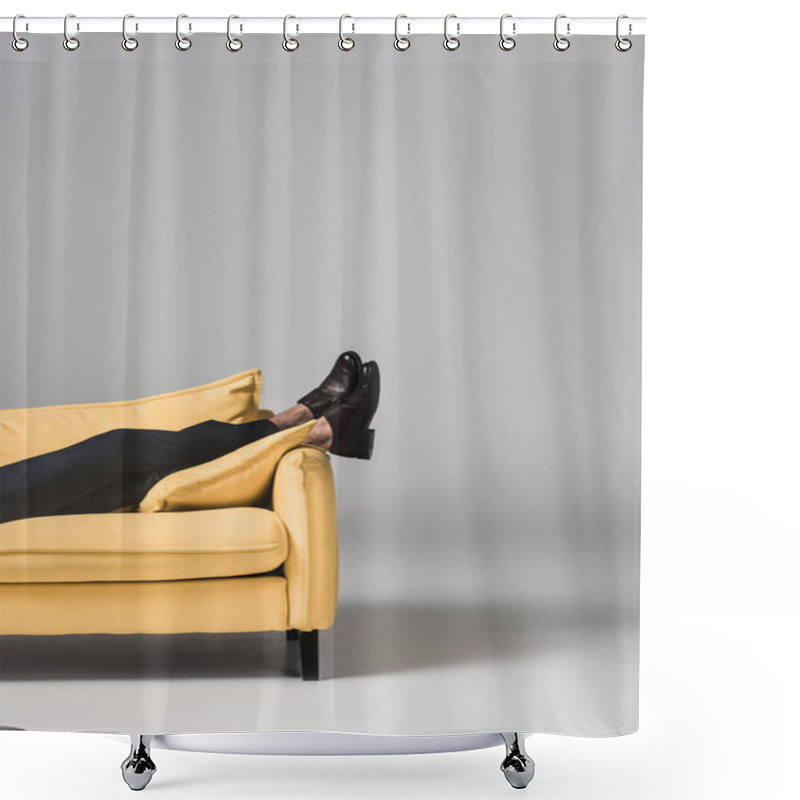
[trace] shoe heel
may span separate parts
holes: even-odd
[[[368,429],[365,435],[359,443],[358,453],[356,455],[357,458],[366,460],[370,459],[373,451],[375,431],[374,429]]]

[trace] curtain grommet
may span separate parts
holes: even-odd
[[[351,37],[344,36],[343,25],[345,19],[352,19],[351,15],[345,14],[339,18],[339,40],[338,45],[340,49],[345,52],[351,51],[355,46],[355,40]],[[354,23],[351,23],[351,33],[355,31],[355,27]]]
[[[14,16],[12,24],[12,46],[15,51],[22,52],[28,48],[29,44],[28,40],[22,37],[20,37],[17,31],[17,20],[26,18],[22,13]]]
[[[507,52],[514,49],[516,42],[515,38],[511,35],[506,34],[504,30],[504,24],[506,19],[512,19],[512,14],[503,14],[500,19],[500,37],[499,46],[502,50]],[[516,34],[516,23],[512,21],[512,34]]]
[[[570,34],[571,24],[567,21],[566,30],[567,36],[563,36],[558,32],[559,20],[568,18],[565,14],[560,14],[555,17],[554,24],[554,40],[553,45],[556,50],[560,52],[566,51],[570,46],[570,40],[566,37]]]
[[[128,35],[127,30],[127,21],[135,16],[131,14],[127,14],[123,17],[122,24],[122,40],[121,44],[122,48],[128,52],[131,52],[137,49],[139,42],[137,38]],[[138,31],[138,24],[136,28]]]
[[[62,43],[64,49],[70,52],[74,52],[80,46],[80,42],[78,38],[70,35],[68,31],[68,23],[70,18],[76,18],[75,14],[70,13],[65,16],[64,21],[64,40]],[[79,30],[79,25],[76,24],[76,30]]]
[[[615,48],[621,52],[628,52],[632,47],[632,43],[631,39],[623,37],[620,32],[620,24],[623,19],[629,19],[628,15],[619,15],[616,21],[616,35]],[[632,34],[632,26],[629,22],[628,27],[628,35]]]
[[[454,36],[449,33],[448,28],[449,19],[457,19],[457,15],[453,14],[448,14],[444,19],[444,36],[443,45],[445,49],[451,52],[457,50],[460,46],[460,40],[458,36],[460,33],[460,22],[457,21],[456,26],[456,35]]]
[[[284,17],[283,28],[283,39],[282,46],[285,51],[290,53],[296,51],[299,47],[299,39],[288,36],[288,22],[292,19],[296,19],[296,17],[292,15],[288,15]],[[299,26],[296,26],[296,30],[299,31]]]
[[[183,35],[180,30],[180,23],[181,19],[189,18],[187,14],[179,14],[176,19],[176,38],[175,45],[178,50],[184,52],[188,50],[192,45],[191,39]],[[191,23],[188,28],[191,32]]]
[[[394,35],[395,33],[394,45],[395,49],[401,52],[404,52],[409,49],[411,45],[410,37],[410,23],[407,23],[407,33],[405,37],[399,35],[399,23],[401,19],[407,19],[407,15],[401,14],[395,18],[395,26]]]
[[[229,15],[227,22],[227,35],[226,48],[233,53],[239,52],[243,48],[243,43],[242,39],[237,38],[232,35],[231,28],[231,24],[234,19],[239,19],[238,15]],[[241,25],[240,30],[241,32]]]

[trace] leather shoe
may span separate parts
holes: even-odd
[[[351,394],[344,400],[336,403],[323,414],[332,428],[333,436],[330,452],[339,456],[365,459],[371,459],[375,432],[369,426],[378,406],[380,391],[380,378],[378,366],[374,360],[364,363],[359,373],[359,382]]]
[[[325,410],[334,403],[347,397],[357,386],[362,365],[359,355],[353,351],[345,351],[338,357],[331,371],[319,386],[301,398],[297,402],[307,406],[315,418],[319,418]]]

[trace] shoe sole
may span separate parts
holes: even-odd
[[[374,377],[372,381],[371,392],[373,396],[370,410],[367,419],[368,423],[371,421],[377,411],[379,403],[381,383],[380,378],[380,372],[376,362],[367,362],[375,365],[373,373]]]
[[[375,429],[368,429],[364,437],[359,444],[359,450],[354,457],[368,461],[371,458],[374,446]]]

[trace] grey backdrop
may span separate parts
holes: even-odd
[[[184,388],[258,366],[265,374],[262,406],[281,409],[320,381],[341,349],[353,348],[382,366],[383,388],[373,460],[335,459],[341,546],[340,607],[329,642],[334,678],[310,685],[269,666],[279,644],[254,636],[175,642],[171,660],[186,660],[180,677],[165,671],[153,640],[124,637],[113,644],[122,653],[144,655],[145,677],[96,670],[110,646],[54,638],[5,649],[3,724],[42,729],[115,731],[334,730],[398,735],[512,730],[598,736],[630,733],[638,726],[638,658],[641,292],[641,123],[644,38],[620,54],[612,36],[574,36],[569,51],[556,53],[550,36],[520,36],[513,52],[501,52],[495,36],[465,36],[459,51],[445,52],[439,36],[413,36],[410,51],[397,53],[389,36],[357,36],[353,52],[340,52],[334,35],[301,35],[299,51],[285,54],[276,35],[245,36],[242,52],[228,53],[224,35],[196,34],[190,51],[177,52],[172,34],[142,35],[136,52],[124,52],[117,34],[85,34],[78,52],[65,52],[60,35],[31,35],[24,54],[2,45],[0,405],[10,407],[123,399]]]

